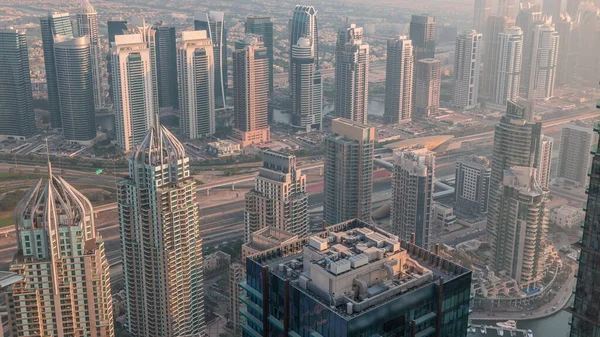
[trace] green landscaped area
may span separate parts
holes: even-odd
[[[0,228],[2,228],[14,225],[14,217],[12,216],[7,218],[1,219],[0,220]]]
[[[42,177],[45,177],[45,175],[39,174],[22,174],[14,173],[2,172],[4,173],[0,173],[0,182],[6,181],[21,180],[38,179]]]

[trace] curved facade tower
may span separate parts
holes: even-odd
[[[78,32],[77,31],[79,37],[88,36],[90,41],[90,46],[89,44],[94,94],[94,104],[96,108],[102,108],[104,105],[104,98],[102,84],[102,75],[101,66],[99,33],[98,24],[98,13],[88,0],[82,0],[80,6],[80,12],[76,15]]]
[[[49,163],[49,180],[40,180],[24,197],[14,210],[18,250],[10,267],[11,271],[21,275],[23,280],[12,285],[7,293],[9,325],[11,336],[93,336],[97,337],[114,336],[112,303],[109,268],[105,253],[104,242],[95,229],[93,208],[89,200],[63,179],[53,174]]]
[[[90,38],[87,36],[74,38],[57,35],[54,41],[54,52],[56,67],[56,75],[62,118],[63,137],[68,141],[89,142],[95,138],[96,134],[93,74],[90,50]]]
[[[227,29],[224,28],[224,12],[212,11],[208,13],[197,13],[194,20],[194,30],[206,30],[213,43],[215,71],[214,76],[215,108],[219,109],[227,107],[226,98],[226,90],[228,86],[227,57]]]
[[[311,40],[305,37],[299,39],[297,44],[292,47],[292,67],[290,72],[294,89],[292,92],[292,125],[307,132],[322,128],[322,89],[321,76],[320,72],[317,68],[316,58],[313,56]]]
[[[316,65],[318,70],[319,65],[318,52],[318,37],[317,10],[312,6],[296,5],[289,23],[290,39],[290,70],[292,66],[293,55],[293,47],[298,44],[298,40],[302,37],[308,38],[311,42],[311,55],[315,60]],[[290,91],[293,92],[294,88],[294,84],[292,80],[292,75],[290,71]]]
[[[129,176],[118,184],[118,205],[124,278],[125,282],[127,320],[129,331],[134,337],[159,336],[168,337],[192,335],[201,335],[204,331],[203,277],[202,262],[202,241],[199,231],[199,210],[195,200],[195,181],[190,174],[189,161],[183,146],[167,129],[155,122],[129,161]]]
[[[536,289],[536,284],[543,276],[544,258],[543,248],[548,222],[548,198],[549,190],[538,183],[536,177],[538,175],[535,168],[514,166],[504,171],[504,177],[498,206],[500,210],[492,254],[494,267],[497,272],[506,271],[511,278],[515,279],[521,288]]]
[[[492,252],[502,247],[496,247],[496,243],[503,239],[497,237],[504,234],[499,232],[499,223],[501,216],[500,202],[502,197],[503,185],[505,171],[516,166],[539,168],[541,145],[541,122],[535,122],[531,104],[523,99],[508,100],[506,113],[495,128],[494,136],[488,212],[487,221],[487,231],[491,238]]]

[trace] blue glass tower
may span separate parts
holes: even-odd
[[[327,228],[311,237],[288,241],[278,247],[249,256],[246,261],[246,281],[240,283],[244,293],[241,297],[240,315],[242,335],[256,337],[260,336],[327,337],[365,336],[400,337],[419,336],[460,337],[467,336],[470,295],[471,271],[406,241],[400,241],[394,236],[359,220],[351,220]]]

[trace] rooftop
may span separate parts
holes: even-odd
[[[349,318],[421,288],[434,285],[442,279],[446,282],[471,271],[408,242],[402,241],[395,236],[358,220],[351,220],[340,224],[328,227],[322,232],[310,237],[289,241],[287,246],[283,246],[250,256],[253,260],[269,267],[272,273],[282,278],[291,280],[294,287],[312,297],[326,306],[334,308],[341,316]]]

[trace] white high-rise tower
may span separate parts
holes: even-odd
[[[453,105],[460,109],[470,109],[478,106],[478,95],[482,44],[482,34],[477,33],[474,29],[459,34],[456,39],[454,69],[454,84]]]
[[[159,112],[157,93],[153,54],[142,34],[130,34],[126,35],[117,35],[111,49],[112,57],[111,64],[113,68],[112,74],[114,97],[115,122],[117,143],[125,152],[130,152],[144,139],[147,130],[153,125],[153,116]],[[149,30],[150,34],[155,31]]]
[[[184,31],[177,47],[177,60],[179,91],[179,105],[181,114],[180,121],[180,127],[187,138],[194,139],[213,135],[215,131],[214,76],[214,62],[212,41],[207,35],[206,31]]]

